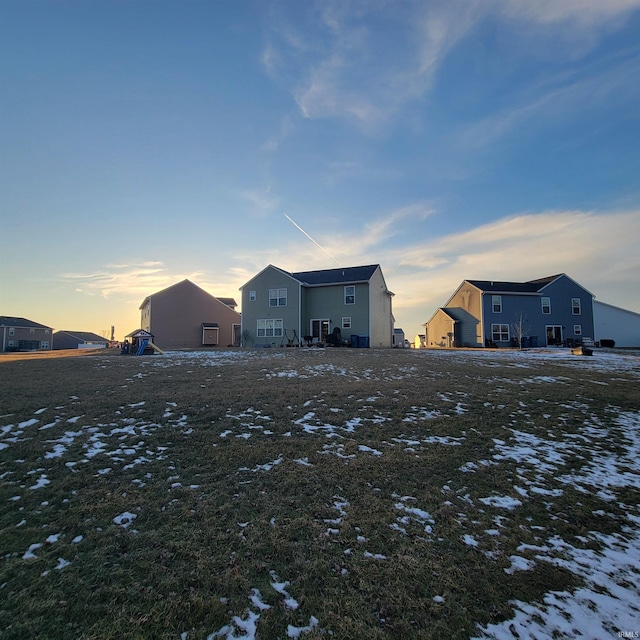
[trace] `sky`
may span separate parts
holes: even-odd
[[[640,313],[640,0],[322,0],[91,0],[1,0],[0,5],[0,315],[22,316],[57,329],[90,331],[119,338],[140,326],[140,305],[145,297],[187,278],[216,296],[240,298],[239,288],[270,263],[291,272],[379,263],[393,297],[395,322],[411,339],[465,279],[525,281],[564,272],[604,302]]]

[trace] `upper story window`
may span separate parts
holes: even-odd
[[[355,286],[344,286],[344,304],[355,304]]]
[[[249,301],[256,301],[256,291],[250,291],[249,294]]]
[[[492,309],[493,313],[502,313],[502,296],[498,295],[493,295],[492,298]]]
[[[11,336],[15,335],[15,329],[14,327],[10,327],[9,330],[9,335]]]
[[[542,314],[551,314],[551,301],[550,297],[541,297],[541,302]]]
[[[269,289],[269,306],[272,307],[283,306],[287,306],[287,288],[282,288],[280,289]]]
[[[34,328],[30,328],[30,334],[34,334],[35,333],[35,329]]]
[[[578,298],[572,298],[571,304],[572,306],[572,314],[575,315],[581,315],[581,300]]]

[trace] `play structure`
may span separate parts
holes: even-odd
[[[152,355],[156,353],[163,354],[163,351],[153,343],[154,336],[148,332],[142,329],[138,329],[125,336],[125,340],[122,347],[121,352],[122,355],[135,355],[139,356],[144,355]]]

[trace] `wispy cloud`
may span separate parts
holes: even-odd
[[[583,55],[598,42],[601,33],[617,28],[630,13],[640,7],[640,0],[538,0],[534,2],[519,0],[452,0],[441,2],[419,0],[400,4],[380,2],[324,2],[320,13],[311,11],[307,18],[323,29],[323,37],[310,42],[282,14],[271,22],[272,31],[278,34],[280,45],[271,39],[263,51],[263,62],[271,74],[285,79],[304,118],[345,118],[356,122],[369,131],[375,131],[399,112],[404,106],[428,93],[444,62],[454,49],[487,18],[518,25],[524,34],[531,34],[533,46],[544,39],[544,55],[551,54],[547,41],[549,29],[553,29],[554,50],[566,43],[570,56]],[[389,56],[388,38],[396,39],[395,55]],[[280,46],[289,48],[290,56],[280,55]],[[384,39],[386,46],[377,46]]]
[[[171,271],[160,261],[146,261],[126,263],[128,264],[107,265],[100,271],[88,273],[66,273],[61,275],[62,280],[74,286],[76,292],[89,296],[98,296],[104,298],[139,298],[139,302],[149,295],[187,278],[195,281],[203,274],[202,270],[188,273]]]
[[[252,213],[260,216],[264,216],[273,211],[279,206],[279,200],[276,196],[272,194],[270,186],[263,188],[248,189],[240,192],[239,196],[250,204]]]

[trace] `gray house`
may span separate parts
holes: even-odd
[[[52,328],[22,317],[0,316],[1,352],[18,351],[51,350],[52,346]]]
[[[288,272],[270,264],[240,288],[242,293],[242,334],[245,345],[262,345],[281,346],[331,343],[336,340],[351,346],[391,347],[393,333],[392,292],[387,288],[380,265],[371,265],[302,272]]]
[[[426,330],[426,348],[451,347],[516,346],[521,340],[525,346],[575,345],[593,341],[595,333],[594,322],[593,295],[565,274],[560,274],[522,283],[478,280],[464,280],[444,306],[438,309],[424,326]]]
[[[94,348],[107,348],[110,344],[110,340],[93,332],[59,330],[53,334],[53,350],[73,349]]]

